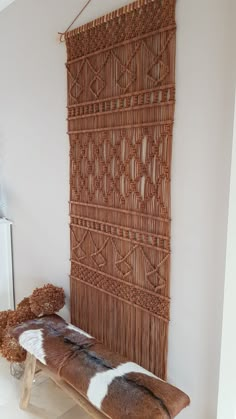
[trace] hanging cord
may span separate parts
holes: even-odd
[[[83,12],[87,7],[91,1],[92,0],[88,0],[87,2],[78,14],[74,19],[72,22],[65,31],[65,32],[61,33],[63,32],[58,32],[58,33],[60,36],[60,42],[64,42],[65,40],[65,36],[68,31],[69,31],[72,26],[81,15]]]

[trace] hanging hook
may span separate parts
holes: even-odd
[[[69,31],[72,26],[81,15],[83,12],[87,7],[92,0],[88,0],[86,4],[83,7],[78,14],[74,19],[72,22],[65,31],[66,32],[58,32],[58,35],[60,35],[60,42],[64,42],[65,40],[65,36],[68,31]]]

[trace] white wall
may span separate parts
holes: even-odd
[[[171,290],[172,297],[169,351],[169,379],[182,387],[189,392],[192,401],[191,408],[179,417],[190,419],[216,419],[220,350],[225,263],[230,161],[232,138],[234,90],[233,45],[234,39],[231,35],[233,24],[232,9],[233,1],[207,0],[177,0],[177,22],[178,26],[176,79],[177,87],[177,100],[173,152],[172,185],[172,267]],[[223,419],[235,419],[227,416]]]
[[[14,1],[16,0],[0,0],[0,11],[7,7]]]
[[[236,419],[236,342],[235,323],[236,309],[235,305],[236,287],[236,259],[235,255],[236,243],[236,108],[235,110],[234,133],[234,138],[232,156],[231,172],[230,193],[229,209],[228,228],[226,261],[226,271],[224,295],[224,308],[223,312],[222,337],[220,376],[219,396],[218,405],[218,419],[232,418]]]
[[[192,401],[191,407],[179,417],[190,419],[215,419],[216,415],[223,297],[230,158],[233,112],[233,69],[231,65],[231,44],[230,29],[232,25],[230,5],[234,0],[177,0],[177,95],[176,118],[173,152],[172,189],[172,299],[169,353],[169,379],[190,394]],[[57,44],[56,33],[67,26],[85,1],[79,0],[17,0],[0,15],[0,155],[3,165],[8,202],[8,216],[14,220],[14,242],[17,300],[21,298],[42,282],[51,281],[64,286],[69,292],[69,267],[68,200],[69,196],[68,159],[68,139],[66,135],[66,101],[65,46]],[[108,2],[92,2],[81,19],[81,24],[130,1],[113,0]]]
[[[227,238],[226,261],[224,297],[222,331],[221,354],[219,385],[218,406],[217,419],[231,418],[236,419],[236,335],[235,330],[236,308],[235,300],[236,292],[236,259],[235,255],[236,243],[236,93],[235,95],[234,124],[231,164],[230,186],[229,205],[228,219]],[[233,24],[232,31],[232,38],[234,42],[232,49],[232,54],[236,68],[236,28]],[[236,12],[236,2],[234,2],[234,8],[232,16],[235,22]]]

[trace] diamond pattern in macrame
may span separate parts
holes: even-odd
[[[122,205],[129,196],[135,196],[141,208],[149,200],[154,198],[159,205],[162,215],[167,215],[167,210],[165,201],[162,192],[164,188],[169,182],[169,166],[166,155],[169,140],[168,134],[164,129],[152,137],[147,128],[136,136],[135,129],[129,130],[123,130],[118,133],[87,133],[79,135],[73,145],[74,151],[72,154],[73,158],[72,171],[72,188],[74,196],[74,200],[82,200],[86,195],[90,203],[95,203],[102,198],[104,203],[108,203],[115,196]],[[147,140],[146,156],[142,156],[143,144],[145,137]]]

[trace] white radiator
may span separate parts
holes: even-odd
[[[10,309],[14,309],[14,294],[13,271],[12,246],[11,223],[10,221],[0,217],[0,311]]]

